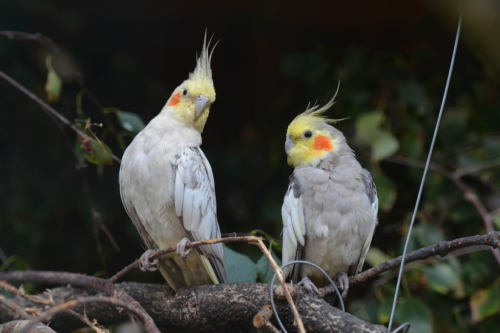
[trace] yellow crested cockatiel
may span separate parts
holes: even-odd
[[[215,92],[210,64],[211,59],[205,37],[203,48],[195,69],[183,83],[175,89],[161,112],[136,136],[123,155],[120,173],[120,192],[124,206],[146,245],[149,249],[164,249],[175,246],[178,252],[164,255],[151,263],[148,258],[152,250],[146,251],[141,258],[141,270],[156,270],[156,263],[171,288],[175,291],[184,286],[227,283],[228,279],[224,263],[224,254],[222,244],[207,245],[199,247],[192,251],[188,245],[190,241],[199,241],[221,237],[217,216],[214,179],[211,167],[200,146],[202,142],[201,134],[208,118],[210,106],[215,100]]]
[[[325,118],[321,115],[333,105],[334,98],[322,108],[315,106],[308,109],[293,120],[287,131],[285,147],[289,165],[295,168],[291,177],[282,208],[283,232],[282,264],[295,260],[305,260],[317,264],[332,278],[337,277],[343,291],[341,296],[346,297],[349,285],[347,276],[354,275],[361,271],[377,224],[378,201],[375,185],[369,172],[361,167],[353,152],[346,142],[344,134],[329,124],[339,121]],[[319,293],[316,286],[324,286],[330,283],[319,270],[307,265],[292,265],[284,268],[284,274],[296,283],[301,278],[300,284],[305,286],[309,291]]]

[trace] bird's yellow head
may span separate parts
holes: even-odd
[[[307,110],[295,118],[288,127],[285,145],[285,150],[288,157],[287,160],[288,164],[293,167],[304,166],[317,166],[323,158],[329,154],[338,150],[339,145],[344,142],[342,133],[328,124],[335,123],[341,120],[327,119],[321,114],[329,109],[334,103],[334,98],[322,108],[318,108],[318,106],[308,107]]]
[[[183,82],[180,86],[175,89],[162,111],[170,113],[177,120],[189,127],[193,127],[200,132],[202,132],[208,118],[210,106],[215,100],[216,96],[212,77],[212,73],[210,65],[213,49],[209,54],[210,41],[206,44],[206,34],[205,36],[203,49],[197,61],[196,67],[193,73],[190,73],[189,78]]]

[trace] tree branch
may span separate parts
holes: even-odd
[[[457,186],[463,193],[464,199],[473,205],[481,217],[484,225],[488,233],[495,231],[493,224],[493,218],[494,214],[490,213],[472,190],[462,181],[461,177],[462,177],[473,172],[480,171],[493,167],[498,166],[500,159],[494,160],[481,164],[460,170],[460,169],[452,173],[447,171],[444,167],[434,164],[429,165],[429,169],[438,172],[447,178]],[[414,161],[399,157],[391,157],[384,160],[386,161],[405,165],[418,168],[423,168],[423,163],[419,161]],[[491,251],[500,266],[500,252],[493,249]]]
[[[144,309],[139,302],[138,302],[121,289],[114,286],[110,281],[94,277],[78,274],[62,272],[44,272],[22,271],[16,271],[18,272],[6,273],[0,273],[0,280],[4,280],[8,282],[19,283],[31,282],[36,283],[64,285],[69,284],[82,287],[95,289],[103,292],[131,306],[139,313],[140,313],[146,329],[149,333],[160,333],[154,322],[149,315]]]
[[[405,259],[405,263],[408,263],[419,260],[424,260],[430,257],[438,255],[443,257],[452,251],[474,246],[488,246],[494,249],[500,247],[500,230],[483,235],[470,236],[450,241],[443,241],[438,243],[412,252],[406,255]],[[373,277],[400,266],[402,256],[399,256],[349,278],[349,285],[365,281]]]
[[[263,243],[261,238],[253,236],[237,236],[231,237],[194,242],[189,243],[187,247],[190,248],[205,245],[220,243],[242,242],[250,244],[257,245],[267,258],[277,276],[279,282],[285,292],[285,296],[292,309],[293,312],[296,319],[296,323],[301,333],[305,333],[305,332],[301,318],[291,296],[290,292],[286,286],[281,270],[266,247]],[[127,266],[108,280],[112,282],[115,282],[131,270],[139,265],[139,259],[136,259],[134,262]],[[154,252],[149,256],[149,260],[151,260],[165,254],[175,252],[177,247],[172,247],[170,248]]]
[[[16,88],[40,105],[43,110],[50,116],[52,116],[59,120],[61,123],[70,128],[79,136],[84,139],[87,137],[86,134],[53,108],[39,98],[34,94],[20,84],[2,71],[0,71],[0,77],[1,77]],[[113,158],[116,162],[120,163],[121,161],[118,157],[113,154]]]
[[[253,326],[253,318],[263,307],[270,304],[269,293],[269,285],[257,283],[220,284],[183,288],[175,294],[166,284],[144,284],[129,282],[115,286],[126,292],[143,305],[160,329],[166,332],[248,332]],[[360,332],[389,333],[385,327],[364,322],[327,304],[324,300],[315,297],[300,287],[294,289],[294,299],[307,332]],[[85,311],[89,319],[96,319],[100,325],[106,326],[119,324],[128,320],[127,316],[108,304],[98,303],[86,303]],[[94,290],[61,287],[50,290],[55,303],[61,303],[67,299],[94,296],[100,293]],[[58,332],[67,332],[83,326],[82,321],[62,311],[51,318],[51,327]],[[281,319],[289,332],[298,332],[294,324],[294,316],[287,302],[283,300],[277,300],[276,305]],[[0,321],[12,320],[12,313],[0,310]],[[17,297],[12,300],[20,306],[31,306],[28,300]],[[84,309],[81,305],[74,308],[76,312],[83,313]],[[275,320],[271,318],[271,323],[277,325]]]

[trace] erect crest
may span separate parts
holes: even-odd
[[[197,64],[194,72],[189,74],[189,79],[199,81],[208,81],[213,84],[211,67],[210,66],[212,55],[217,44],[217,42],[209,53],[209,49],[212,38],[209,40],[208,44],[206,43],[207,33],[205,32],[204,42],[202,51],[200,55],[197,59]]]
[[[297,121],[309,119],[310,120],[318,120],[325,123],[329,123],[334,124],[343,120],[347,119],[349,118],[335,119],[327,119],[326,116],[322,115],[325,112],[335,103],[335,99],[338,93],[340,85],[340,80],[335,94],[331,100],[321,108],[317,105],[313,105],[312,107],[309,107],[309,103],[305,111],[294,119],[294,122]]]

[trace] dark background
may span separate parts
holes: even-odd
[[[436,160],[451,171],[500,157],[499,126],[500,122],[498,30],[499,5],[492,1],[303,1],[263,1],[241,2],[219,1],[109,1],[1,0],[0,5],[0,30],[40,32],[54,40],[84,75],[85,83],[104,107],[115,107],[138,114],[146,123],[160,111],[173,90],[195,68],[195,56],[201,49],[205,30],[218,41],[211,64],[217,96],[204,132],[202,147],[212,165],[216,183],[219,222],[222,233],[246,233],[258,228],[279,239],[281,230],[280,209],[291,171],[283,149],[287,124],[311,102],[325,103],[333,96],[339,79],[341,83],[336,105],[327,113],[330,118],[351,118],[336,125],[345,134],[361,163],[380,179],[379,194],[389,198],[379,214],[379,224],[372,245],[390,258],[401,253],[401,240],[413,209],[422,171],[387,161],[374,161],[369,147],[359,142],[355,124],[358,116],[379,109],[385,114],[383,128],[396,136],[401,144],[396,156],[425,161],[444,89],[461,5],[465,17],[445,113],[436,148]],[[0,79],[0,246],[14,269],[55,270],[109,276],[141,255],[144,246],[123,208],[118,190],[118,165],[98,167],[89,163],[84,172],[95,209],[122,251],[117,252],[102,229],[96,231],[73,152],[74,133],[58,127],[39,106],[6,82]],[[470,309],[475,292],[493,286],[499,273],[498,264],[488,250],[458,259],[461,294],[457,296],[458,283],[444,293],[433,288],[424,270],[409,274],[409,288],[430,308],[439,304],[447,312],[436,317],[426,308],[435,331],[481,330],[495,322],[490,318],[476,321]],[[486,232],[479,215],[451,183],[431,171],[416,225],[422,226],[412,248],[424,246],[436,239],[433,234],[447,240]],[[37,43],[0,37],[0,69],[45,100],[46,58],[49,51]],[[63,81],[62,96],[52,106],[71,121],[77,117],[76,97],[80,89],[70,68],[55,55],[52,63]],[[115,136],[122,130],[114,114],[105,115],[85,96],[82,105],[84,113],[104,128],[93,128],[119,158],[123,152]],[[498,169],[490,169],[466,180],[493,211],[499,183]],[[384,297],[377,296],[376,287],[367,283],[353,289],[350,299],[362,297],[379,305],[391,299],[394,287],[383,289]],[[161,282],[160,274],[143,274],[136,270],[126,278]],[[232,247],[256,260],[259,256],[258,250],[243,245]],[[487,271],[475,280],[466,273],[481,270],[469,263],[478,262]],[[386,322],[382,314],[366,310],[369,320]]]

